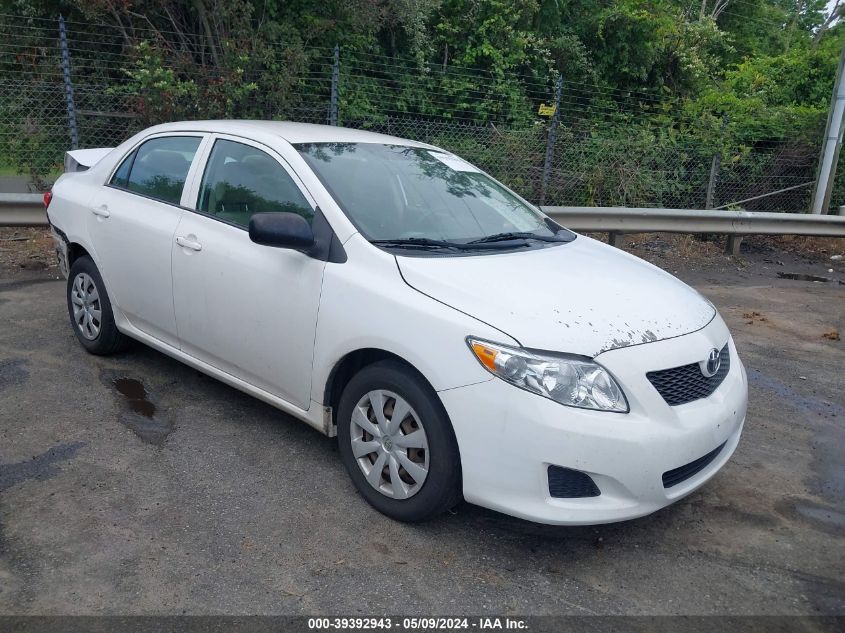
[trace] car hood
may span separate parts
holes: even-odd
[[[699,330],[712,320],[716,312],[713,306],[696,291],[659,268],[617,249],[583,236],[579,236],[572,242],[539,249],[476,256],[434,257],[397,256],[398,265],[406,283],[420,292],[489,324],[517,340],[524,347],[577,354],[593,357],[608,350],[671,338]]]

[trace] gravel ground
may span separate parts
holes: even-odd
[[[718,243],[653,235],[628,238],[628,248],[686,279],[715,302],[732,329],[751,380],[751,401],[745,433],[733,460],[701,491],[647,518],[599,527],[567,528],[540,526],[464,504],[453,513],[423,525],[403,525],[379,515],[357,496],[339,462],[335,442],[263,404],[138,344],[120,356],[99,359],[85,354],[70,331],[64,305],[64,289],[42,231],[4,229],[0,241],[0,371],[0,614],[504,614],[845,614],[845,553],[844,386],[845,267],[829,257],[845,250],[845,241],[748,240],[742,258],[726,258]],[[117,378],[137,379],[147,393],[146,403],[131,399],[133,383],[114,384]],[[821,276],[828,281],[781,278],[778,273]],[[139,415],[138,408],[153,409],[151,419]]]

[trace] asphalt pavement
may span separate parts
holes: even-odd
[[[770,272],[748,268],[740,275],[715,277],[704,271],[685,277],[716,304],[731,327],[750,376],[751,398],[744,436],[731,462],[699,492],[649,517],[618,524],[573,528],[540,526],[465,504],[451,514],[422,525],[397,524],[374,511],[357,495],[339,461],[335,442],[276,410],[139,344],[122,355],[102,359],[86,354],[74,339],[65,310],[63,280],[55,280],[55,270],[5,272],[0,286],[0,614],[655,614],[845,614],[845,504],[843,363],[845,346],[833,333],[845,331],[845,285],[780,279]]]

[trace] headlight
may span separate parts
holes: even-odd
[[[629,412],[628,404],[622,390],[608,371],[588,358],[535,352],[506,346],[468,337],[466,342],[481,364],[489,371],[500,378],[518,387],[568,406],[616,412]]]

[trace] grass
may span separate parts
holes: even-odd
[[[4,157],[0,157],[0,176],[11,176],[22,175],[17,168],[12,166],[8,162]]]
[[[18,168],[14,166],[4,157],[0,156],[0,177],[22,177],[29,178],[30,174],[22,171]],[[54,180],[63,173],[60,167],[52,170],[44,176],[45,180],[50,181]]]

